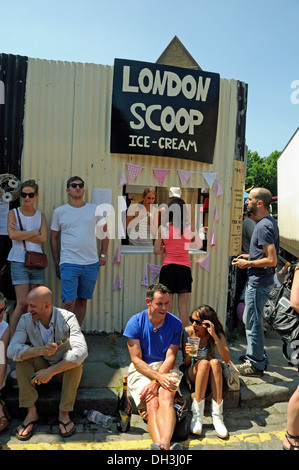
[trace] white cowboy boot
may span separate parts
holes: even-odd
[[[194,434],[201,435],[202,431],[202,423],[204,412],[205,403],[205,399],[198,403],[194,397],[191,408],[192,414],[192,418],[190,426],[190,432]]]
[[[216,433],[218,437],[223,439],[227,438],[228,434],[228,432],[224,424],[223,419],[223,399],[219,405],[212,399],[211,402],[211,407],[212,413],[213,423]]]

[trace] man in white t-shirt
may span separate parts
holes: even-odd
[[[55,209],[53,215],[51,225],[51,249],[56,268],[56,274],[61,280],[62,299],[65,309],[76,314],[78,321],[81,327],[85,316],[87,300],[92,298],[100,266],[106,265],[106,258],[109,241],[106,221],[95,216],[97,205],[84,202],[84,181],[79,176],[73,176],[67,182],[67,191],[70,202]],[[95,229],[101,231],[102,244],[100,256],[98,253]],[[61,245],[59,250],[59,236]]]

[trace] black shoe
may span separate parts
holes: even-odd
[[[245,362],[239,365],[236,365],[236,369],[238,370],[239,375],[246,376],[259,377],[260,379],[263,375],[263,370],[258,369],[253,366],[248,359]]]

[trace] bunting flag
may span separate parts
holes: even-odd
[[[216,197],[217,197],[223,194],[223,191],[219,182],[217,178],[216,187]]]
[[[114,258],[112,262],[112,264],[119,263],[121,262],[121,254],[120,247],[118,247],[115,254]]]
[[[209,254],[207,254],[207,256],[201,260],[196,262],[198,263],[200,267],[209,272]]]
[[[193,171],[183,170],[178,169],[177,172],[181,182],[181,185],[184,186],[190,178],[193,173],[194,173]]]
[[[205,180],[209,186],[210,190],[211,189],[214,183],[215,179],[217,175],[217,173],[215,172],[203,172],[202,174]]]
[[[146,269],[142,279],[141,281],[141,285],[146,286],[144,287],[148,287],[148,281],[147,270],[147,266],[146,264]]]
[[[149,264],[150,271],[152,282],[153,282],[155,278],[159,275],[162,267],[158,265]]]
[[[122,289],[122,284],[120,275],[119,273],[114,284],[113,289],[114,290]]]
[[[131,182],[134,182],[137,177],[139,174],[143,169],[143,167],[141,166],[128,163],[127,162],[127,167]]]
[[[213,247],[211,246],[216,246],[215,239],[215,235],[214,230],[213,228],[211,239],[210,246]]]
[[[153,169],[153,172],[160,186],[161,185],[162,185],[169,171],[168,169]]]
[[[219,216],[216,204],[215,202],[214,211],[214,221],[215,221],[219,220]]]
[[[124,170],[123,170],[119,183],[119,187],[121,187],[127,184],[127,182]]]

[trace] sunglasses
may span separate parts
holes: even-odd
[[[69,338],[63,338],[63,339],[57,342],[56,343],[58,347],[62,345],[63,344],[67,343],[69,340]]]
[[[195,321],[196,325],[201,326],[203,322],[201,322],[203,321],[199,319],[195,319],[191,316],[189,316],[189,319],[192,325]]]
[[[0,314],[2,314],[3,310],[4,312],[6,307],[2,307],[4,308],[0,308]]]
[[[77,188],[78,187],[82,189],[83,187],[84,189],[84,183],[72,183],[69,185],[73,188]]]
[[[26,198],[28,196],[30,199],[35,198],[33,197],[37,194],[34,192],[29,193],[21,192],[21,196],[22,198]]]

